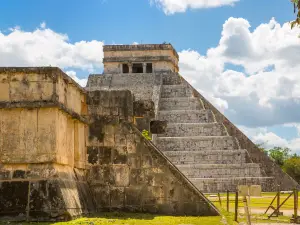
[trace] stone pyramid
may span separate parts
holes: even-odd
[[[262,152],[236,127],[185,80],[178,74],[178,55],[170,43],[159,45],[110,45],[104,46],[104,73],[100,75],[89,75],[87,90],[130,90],[138,100],[152,100],[155,105],[155,119],[167,121],[167,127],[165,132],[157,135],[153,135],[153,142],[201,192],[214,192],[235,191],[238,185],[261,185],[263,191],[275,191],[280,184],[282,190],[289,190],[299,185],[284,172],[266,155]]]

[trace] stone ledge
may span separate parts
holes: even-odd
[[[86,93],[86,90],[83,88],[76,82],[61,70],[60,68],[56,67],[0,67],[0,75],[3,74],[11,74],[20,73],[31,74],[29,73],[43,74],[49,76],[56,82],[58,76],[62,76],[65,82],[67,82],[77,87],[82,93]]]
[[[111,51],[137,51],[154,50],[172,50],[177,59],[179,59],[179,55],[171,44],[140,44],[138,45],[105,45],[103,46],[103,50],[104,52]]]
[[[0,109],[6,109],[23,108],[27,109],[42,108],[58,108],[63,111],[69,115],[73,118],[78,120],[83,123],[88,124],[88,119],[87,119],[83,116],[80,115],[72,110],[68,109],[65,105],[57,101],[53,100],[46,100],[42,101],[20,101],[16,102],[4,101],[0,101]]]

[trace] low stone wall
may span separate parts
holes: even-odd
[[[218,215],[218,211],[158,149],[149,141],[145,139],[137,128],[131,122],[134,115],[129,113],[133,108],[133,103],[129,104],[132,97],[129,91],[114,91],[109,95],[104,91],[96,91],[89,94],[91,97],[88,102],[91,115],[91,123],[89,133],[88,156],[90,167],[88,178],[98,211],[114,211],[116,210],[134,212],[144,212],[161,214],[180,215]],[[101,100],[106,95],[111,108],[110,112],[115,112],[115,109],[120,107],[119,102],[127,102],[126,107],[117,111],[122,113],[118,115],[112,113],[103,117],[100,112],[106,102]],[[128,114],[127,120],[119,118],[124,114]],[[99,100],[94,101],[95,96],[100,96]]]
[[[57,68],[47,67],[43,68],[0,68],[0,203],[0,218],[5,218],[9,220],[63,220],[89,213],[94,210],[94,206],[85,177],[86,169],[86,134],[87,122],[86,115],[87,111],[85,90],[80,87],[69,77]]]

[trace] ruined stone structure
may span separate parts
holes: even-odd
[[[238,184],[261,184],[264,191],[273,191],[279,183],[282,190],[289,190],[299,185],[286,174],[188,83],[178,73],[178,55],[170,43],[159,45],[122,45],[104,46],[104,74],[90,75],[86,89],[80,87],[58,68],[47,67],[39,68],[0,68],[0,218],[19,220],[57,220],[68,219],[95,212],[110,211],[145,212],[172,215],[219,215],[218,211],[205,197],[201,192],[235,191]],[[151,131],[152,141],[147,140],[142,134],[143,130]]]
[[[145,212],[172,215],[219,215],[218,211],[193,184],[189,181],[153,143],[144,138],[135,124],[135,116],[140,118],[140,124],[149,125],[150,120],[154,115],[153,101],[135,101],[134,95],[129,91],[92,91],[88,92],[79,86],[58,68],[45,67],[47,68],[0,68],[0,219],[15,220],[32,220],[36,221],[63,220],[95,212],[114,211]],[[163,129],[158,121],[153,121],[156,129]]]

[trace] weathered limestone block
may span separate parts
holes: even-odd
[[[260,168],[258,164],[251,163],[248,163],[244,164],[199,164],[181,165],[177,165],[177,166],[184,174],[190,178],[200,177],[203,178],[216,178],[237,177],[261,177],[261,173]]]
[[[134,101],[133,105],[134,111],[134,115],[137,117],[148,117],[152,118],[155,117],[154,111],[155,109],[154,102],[149,100],[145,101],[140,100],[138,101]]]
[[[99,76],[95,75],[89,77],[86,88],[88,91],[103,90],[128,90],[132,92],[137,100],[152,100],[153,90],[153,86],[154,88],[156,82],[156,78],[155,74],[112,74],[114,75],[108,74]]]
[[[161,98],[168,98],[185,97],[192,97],[192,93],[193,93],[191,89],[189,89],[189,87],[185,85],[163,85],[162,88],[161,94]]]
[[[166,129],[165,133],[157,135],[160,137],[179,137],[198,136],[224,136],[228,135],[223,124],[213,123],[169,123]]]
[[[166,129],[168,125],[167,126],[167,121],[164,121],[154,120],[150,122],[150,130],[152,134],[162,134],[166,132]]]
[[[13,109],[0,109],[0,162],[5,163],[40,163],[51,162],[74,166],[74,154],[76,154],[79,161],[81,161],[81,166],[78,164],[79,168],[84,168],[85,156],[86,148],[84,144],[85,142],[85,125],[79,122],[74,121],[69,115],[56,108],[23,109],[19,108]],[[81,155],[81,160],[78,156],[78,154]],[[74,140],[75,133],[77,138]]]
[[[0,95],[0,108],[31,107],[41,107],[46,104],[51,105],[57,105],[61,104],[60,107],[64,107],[74,114],[86,114],[85,99],[85,91],[75,82],[68,76],[59,69],[54,67],[0,67],[0,83],[2,87]]]
[[[158,119],[162,120],[166,120],[169,123],[203,123],[214,122],[213,120],[213,116],[210,110],[173,110],[171,111],[159,111],[158,115]]]
[[[242,164],[247,162],[247,154],[246,150],[240,150],[234,149],[236,150],[212,150],[190,151],[167,151],[163,153],[176,165],[179,164],[195,164],[199,163],[204,164],[233,164],[238,162]]]
[[[162,84],[165,85],[178,85],[182,84],[182,80],[178,73],[167,73],[169,74],[164,74],[162,78]]]
[[[78,182],[77,178],[81,174],[75,174],[71,167],[55,166],[50,164],[36,165],[30,165],[22,169],[17,167],[13,164],[10,166],[5,165],[2,169],[2,174],[5,170],[12,175],[7,177],[4,181],[0,180],[0,216],[2,219],[17,220],[23,220],[28,219],[34,221],[49,221],[70,219],[72,217],[90,213],[95,209],[88,189],[87,183],[83,181]]]
[[[203,107],[201,103],[198,99],[191,97],[177,97],[175,98],[164,98],[160,99],[159,105],[159,109],[162,110],[183,110],[181,109],[190,110],[198,110],[203,109]]]
[[[223,136],[205,137],[199,136],[197,137],[161,137],[157,138],[157,146],[163,151],[189,151],[212,150],[225,150],[238,149],[237,143],[236,143],[235,139],[229,136]]]

